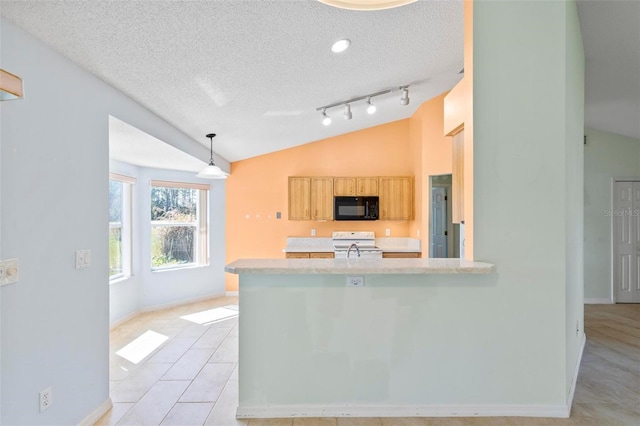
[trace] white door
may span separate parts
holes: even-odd
[[[435,258],[444,258],[448,257],[448,252],[447,207],[447,190],[443,187],[433,187],[431,201],[432,199],[431,222],[431,244],[430,257]]]
[[[614,239],[614,255],[613,276],[617,303],[640,303],[640,182],[614,182],[614,208],[612,212]]]

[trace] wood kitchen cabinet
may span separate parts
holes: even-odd
[[[313,177],[311,180],[311,195],[310,199],[311,211],[311,219],[316,220],[333,220],[333,195],[334,197],[333,181],[333,177]]]
[[[413,216],[413,177],[380,177],[378,186],[379,202],[379,214],[381,220],[410,220]]]
[[[354,196],[356,193],[356,177],[335,177],[333,185],[334,185],[334,196]]]
[[[285,257],[289,259],[294,258],[300,259],[315,258],[334,258],[334,252],[287,252]]]
[[[452,136],[452,223],[460,223],[464,221],[464,130],[463,130]]]
[[[382,255],[383,258],[421,258],[421,253],[419,252],[383,252]]]
[[[378,196],[378,177],[336,177],[334,180],[334,196]]]
[[[356,195],[361,196],[379,196],[378,185],[378,177],[358,177],[356,180]]]
[[[311,178],[305,177],[289,177],[289,220],[310,220],[311,218],[310,210],[311,184]]]

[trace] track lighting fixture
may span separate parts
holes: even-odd
[[[345,120],[351,120],[352,118],[352,114],[350,106],[350,104],[346,104],[345,107],[344,116]]]
[[[403,105],[405,106],[409,104],[410,100],[408,94],[408,87],[403,87],[402,90],[402,94],[400,100],[401,105]]]
[[[368,103],[367,109],[367,113],[370,114],[374,114],[376,111],[376,106],[372,104],[369,97],[367,100],[367,105]]]
[[[366,100],[367,107],[366,109],[368,114],[374,114],[377,109],[376,105],[371,101],[373,97],[382,95],[398,91],[401,91],[400,103],[403,105],[408,105],[410,100],[408,94],[409,85],[406,85],[361,96],[316,108],[317,111],[321,111],[323,118],[322,123],[326,126],[330,125],[332,121],[330,117],[327,114],[327,109],[342,106],[344,106],[344,120],[351,120],[352,118],[351,104],[359,101]]]
[[[322,124],[326,126],[330,125],[332,121],[330,117],[326,114],[326,108],[324,108],[322,113],[324,118],[323,117]]]

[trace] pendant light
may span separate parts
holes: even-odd
[[[197,177],[208,179],[226,179],[227,175],[217,166],[214,164],[213,153],[213,138],[217,135],[213,133],[205,135],[210,139],[210,149],[211,155],[209,164],[197,174]]]

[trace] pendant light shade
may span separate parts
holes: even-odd
[[[219,167],[215,165],[213,158],[213,148],[212,150],[213,142],[213,138],[217,135],[212,133],[205,136],[210,139],[210,149],[211,155],[209,164],[197,174],[197,177],[208,179],[226,179],[227,175]]]

